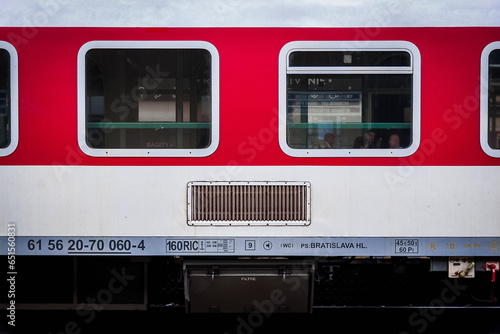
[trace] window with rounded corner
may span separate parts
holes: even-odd
[[[0,40],[0,156],[6,156],[12,153],[17,146],[18,142],[18,75],[17,71],[18,67],[18,62],[17,53],[14,47],[9,43]]]
[[[297,41],[286,44],[280,52],[280,99],[280,125],[280,146],[286,154],[296,157],[399,157],[411,155],[418,147],[420,140],[420,53],[414,44],[402,41],[377,41],[355,42],[313,41]]]
[[[78,57],[79,146],[89,156],[198,157],[208,156],[215,151],[219,140],[219,63],[218,52],[211,43],[199,41],[94,41],[86,44],[81,48]]]
[[[484,151],[489,155],[493,157],[500,157],[500,42],[493,42],[483,50],[481,60],[481,96],[480,100],[481,118],[481,145]]]

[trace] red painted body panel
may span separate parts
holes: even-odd
[[[217,28],[0,28],[0,39],[13,44],[17,50],[19,59],[19,146],[10,156],[0,158],[0,165],[246,165],[443,165],[450,166],[481,165],[500,165],[500,159],[488,156],[480,147],[479,81],[481,52],[487,44],[500,39],[500,28]],[[77,54],[83,44],[95,40],[200,40],[210,42],[217,48],[220,58],[220,144],[214,154],[202,158],[107,158],[86,156],[80,149],[77,140]],[[286,43],[299,40],[361,41],[366,40],[404,40],[415,44],[421,52],[421,143],[416,153],[406,158],[297,158],[288,156],[280,149],[278,141],[278,58],[280,50]]]

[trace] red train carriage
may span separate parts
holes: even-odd
[[[463,280],[468,292],[447,300],[444,306],[481,305],[498,306],[495,271],[499,269],[500,127],[499,105],[500,27],[440,28],[0,28],[0,185],[3,195],[0,207],[2,225],[1,254],[16,257],[23,270],[39,277],[37,285],[25,283],[18,307],[92,309],[84,297],[95,296],[106,309],[143,308],[153,305],[181,305],[189,312],[309,312],[316,306],[361,305],[427,305],[444,282]],[[59,292],[50,301],[39,289],[56,284]],[[101,288],[107,282],[121,282],[123,290],[112,284],[105,294]],[[15,240],[15,255],[7,248]],[[43,272],[48,265],[58,272]]]

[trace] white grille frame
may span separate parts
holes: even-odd
[[[258,182],[252,181],[214,182],[206,181],[189,182],[187,186],[187,223],[191,226],[306,226],[311,224],[311,194],[309,182],[289,181]]]

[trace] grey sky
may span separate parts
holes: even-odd
[[[292,26],[331,27],[406,26],[500,26],[500,0],[422,0],[416,1],[400,0],[250,0],[152,0],[139,2],[135,0],[22,0],[18,1],[0,0],[0,26],[155,26],[176,27],[185,26],[189,27],[210,26],[236,27],[245,26],[278,26],[287,27]]]

